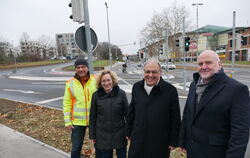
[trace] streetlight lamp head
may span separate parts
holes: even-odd
[[[107,3],[108,2],[105,2],[105,5],[108,9]]]

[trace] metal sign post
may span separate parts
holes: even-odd
[[[184,42],[183,43],[183,56],[184,62],[183,71],[184,85],[184,91],[186,91],[186,58],[185,43],[185,17],[183,17],[183,31],[182,38]]]
[[[91,51],[92,47],[91,49],[91,39],[90,26],[89,17],[88,4],[88,0],[83,0],[84,4],[83,2],[84,7],[84,11],[85,27],[86,42],[88,57],[89,70],[90,74],[94,74],[93,65],[93,55]]]
[[[230,75],[231,78],[233,78],[234,71],[235,57],[235,16],[236,12],[234,10],[233,12],[233,22],[232,37],[232,50],[231,57],[232,65],[231,70],[232,68]]]

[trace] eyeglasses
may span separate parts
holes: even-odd
[[[150,74],[150,73],[154,74],[154,75],[159,73],[161,71],[153,70],[155,71],[145,70],[144,71],[145,74]]]

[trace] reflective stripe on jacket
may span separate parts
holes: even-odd
[[[92,95],[96,90],[96,84],[95,77],[91,75],[89,79],[85,84],[84,87],[82,85],[80,81],[75,78],[70,79],[66,82],[65,91],[63,102],[63,108],[64,116],[65,126],[72,125],[88,126],[89,124],[89,118],[90,110]]]

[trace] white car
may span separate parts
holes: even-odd
[[[62,56],[60,56],[59,59],[62,60],[66,60],[66,57]]]
[[[171,69],[176,69],[176,66],[172,63],[169,62],[167,67],[167,63],[162,63],[161,66],[162,69],[167,69],[168,67],[169,71]]]

